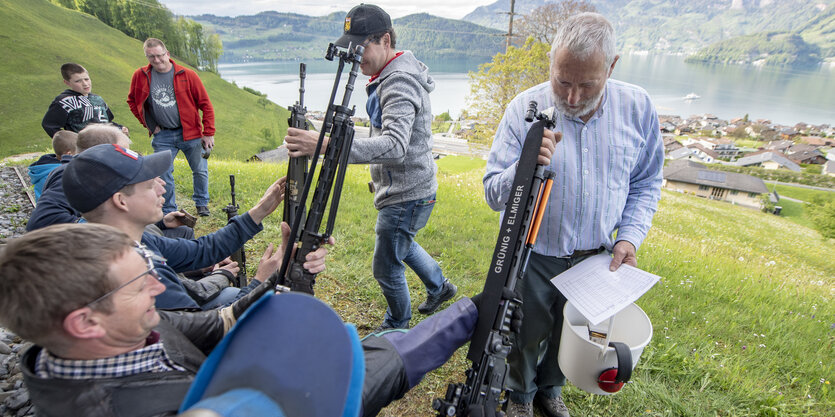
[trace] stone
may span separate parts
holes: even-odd
[[[13,410],[17,410],[24,406],[29,400],[29,395],[27,390],[16,390],[13,395],[4,402],[6,406]]]
[[[12,353],[12,349],[4,342],[0,342],[0,355],[7,355]]]

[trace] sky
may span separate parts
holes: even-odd
[[[338,11],[346,11],[363,1],[358,0],[346,2],[341,2],[306,0],[239,0],[235,1],[223,0],[159,0],[172,12],[179,15],[188,15],[211,14],[225,16],[252,15],[264,11],[290,12],[314,16],[322,16]],[[397,18],[411,14],[423,12],[442,17],[459,19],[480,6],[494,3],[494,0],[371,0],[370,4],[376,4],[388,12],[392,18]]]

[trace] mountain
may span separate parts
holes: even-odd
[[[93,92],[102,96],[115,114],[115,122],[126,125],[130,130],[134,148],[143,152],[152,152],[147,132],[131,113],[126,102],[131,77],[135,69],[148,63],[142,52],[142,43],[106,25],[91,15],[69,10],[44,0],[4,0],[0,9],[0,40],[3,46],[4,59],[0,60],[0,91],[4,91],[0,98],[0,157],[26,152],[41,152],[51,148],[51,141],[41,127],[41,120],[52,99],[65,88],[60,75],[60,66],[67,62],[75,62],[84,66],[90,74],[93,85]],[[287,111],[222,79],[216,73],[198,72],[211,98],[215,110],[216,126],[216,144],[212,156],[247,158],[271,144],[269,138],[282,137],[286,128]]]
[[[819,45],[823,59],[835,57],[835,19],[833,15],[835,1],[811,0],[590,0],[591,4],[614,24],[618,38],[618,48],[623,51],[649,51],[665,53],[691,54],[714,43],[740,36],[768,32],[791,32],[799,34],[807,43]],[[509,0],[499,0],[491,5],[479,7],[462,19],[506,31],[507,27],[507,16],[498,14],[509,10]],[[547,0],[520,0],[515,3],[515,13],[527,14],[536,7],[545,4]]]
[[[252,15],[229,17],[209,15],[189,16],[194,20],[219,34],[225,48],[220,62],[285,61],[312,60],[321,58],[329,43],[341,36],[345,12],[338,12],[325,16],[316,17],[297,14],[269,11]],[[397,49],[410,49],[421,59],[465,59],[487,61],[496,53],[503,50],[503,39],[500,31],[483,27],[469,22],[443,18],[423,13],[406,16],[394,20]]]
[[[803,67],[817,64],[820,60],[820,47],[805,42],[801,36],[785,32],[770,32],[751,35],[745,35],[718,42],[702,49],[697,53],[688,57],[685,62],[699,62],[733,64],[782,65]]]

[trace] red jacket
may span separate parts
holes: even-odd
[[[173,65],[174,75],[173,79],[175,96],[182,126],[184,140],[190,140],[200,138],[204,136],[213,136],[215,132],[214,119],[214,111],[208,95],[199,77],[193,70],[180,66],[170,59]],[[150,64],[136,70],[132,77],[130,88],[127,101],[132,112],[143,125],[149,129],[149,137],[156,126],[148,126],[145,119],[146,106],[151,106],[147,101],[150,94],[150,80],[152,68]],[[202,127],[198,110],[202,111]]]

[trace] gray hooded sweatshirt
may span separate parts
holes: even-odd
[[[431,197],[437,190],[436,165],[432,155],[432,136],[431,127],[432,115],[429,94],[436,87],[427,66],[416,59],[410,51],[405,51],[402,55],[392,60],[382,71],[380,75],[365,87],[370,97],[374,91],[380,100],[382,128],[375,127],[373,122],[369,138],[355,138],[350,152],[349,163],[370,164],[370,170],[375,192],[374,204],[378,210],[386,206]]]

